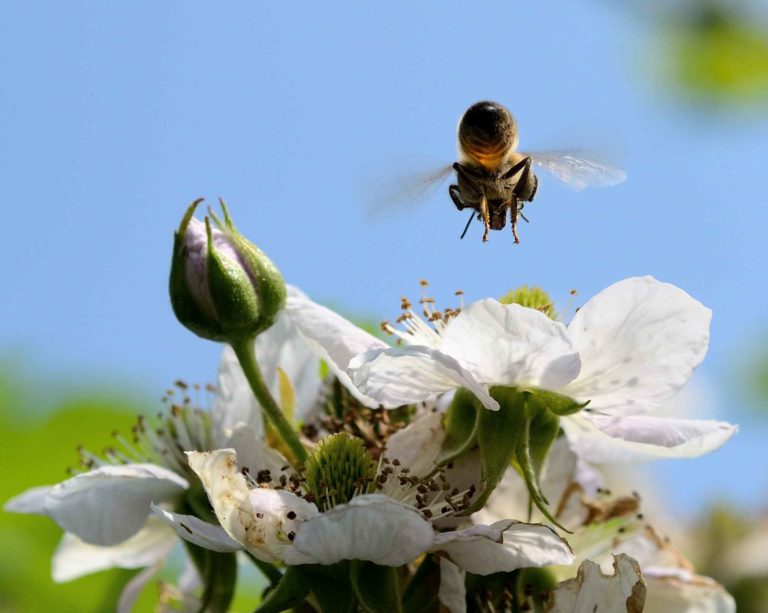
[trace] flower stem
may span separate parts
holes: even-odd
[[[288,421],[277,403],[272,396],[262,376],[256,357],[253,339],[249,339],[243,342],[232,343],[232,346],[245,375],[266,419],[271,423],[283,441],[293,454],[298,464],[304,464],[307,454],[296,433]]]

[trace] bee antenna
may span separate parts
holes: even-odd
[[[472,211],[465,227],[459,239],[463,239],[465,236],[472,221],[476,212]]]

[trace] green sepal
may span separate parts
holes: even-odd
[[[171,269],[169,281],[169,292],[173,309],[178,320],[186,327],[198,335],[209,340],[220,341],[225,340],[224,332],[218,321],[213,304],[202,304],[190,291],[186,275],[187,248],[185,244],[185,234],[197,206],[202,202],[202,198],[194,201],[188,208],[178,229],[175,234]]]
[[[223,199],[219,199],[224,217],[224,231],[226,232],[252,278],[258,294],[260,317],[260,331],[267,329],[273,324],[280,311],[284,308],[287,298],[287,289],[282,275],[274,263],[257,247],[243,236],[234,225],[227,206]]]
[[[530,401],[530,392],[523,392],[523,412],[524,416],[519,438],[517,442],[514,459],[526,483],[532,502],[548,520],[563,530],[570,533],[567,529],[558,522],[548,509],[548,502],[544,496],[538,479],[541,467],[546,456],[559,431],[559,417]]]
[[[355,613],[357,609],[356,598],[350,582],[350,573],[349,562],[343,561],[332,565],[303,565],[299,567],[310,590],[309,598],[313,605],[322,613]]]
[[[479,412],[487,410],[479,405],[474,395],[468,390],[460,387],[456,392],[449,407],[446,412],[445,421],[445,429],[446,433],[440,455],[437,460],[437,464],[445,464],[474,447],[476,443],[477,424]]]
[[[426,555],[420,565],[418,569],[409,582],[402,596],[403,609],[404,613],[430,613],[435,612],[439,609],[438,595],[440,584],[440,566],[435,557],[431,555]]]
[[[282,577],[275,587],[268,594],[266,598],[256,610],[257,613],[280,613],[297,605],[303,602],[309,593],[309,587],[305,577],[298,566],[288,566]]]
[[[380,566],[367,561],[353,560],[350,564],[350,578],[352,587],[361,609],[367,613],[402,613],[396,567]]]
[[[549,411],[545,402],[537,398],[538,391],[519,390],[515,387],[491,387],[490,394],[500,405],[500,411],[491,411],[483,408],[477,399],[474,400],[477,411],[476,437],[481,457],[483,476],[483,489],[465,514],[469,514],[483,507],[511,463],[516,467],[524,479],[533,503],[547,519],[562,529],[567,531],[548,510],[546,500],[541,490],[538,477],[547,454],[559,431],[559,416]]]
[[[208,613],[226,613],[233,599],[237,581],[237,561],[235,553],[221,553],[208,550],[197,546],[185,540],[184,544],[189,555],[195,565],[204,587],[201,599],[200,611]]]
[[[229,339],[239,338],[243,335],[251,336],[263,330],[260,320],[260,303],[253,283],[241,265],[227,257],[221,257],[215,248],[210,221],[207,217],[205,221],[208,234],[207,275],[208,289],[221,325]]]
[[[528,427],[525,410],[525,396],[513,388],[495,387],[490,389],[490,395],[499,402],[501,408],[497,411],[486,410],[476,398],[477,418],[476,435],[481,457],[483,486],[480,494],[465,513],[469,514],[481,508],[485,504],[512,461],[517,459],[518,449],[524,438],[524,430]]]
[[[249,552],[245,551],[246,555],[270,583],[265,589],[264,595],[271,591],[279,584],[283,577],[283,574],[275,565],[258,559]]]
[[[544,407],[550,412],[558,416],[567,416],[575,414],[584,409],[590,402],[589,400],[585,402],[580,403],[564,395],[549,391],[536,389],[529,391],[531,401],[538,406]]]

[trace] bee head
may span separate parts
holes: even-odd
[[[471,160],[490,170],[495,169],[517,145],[517,125],[510,112],[501,104],[488,101],[482,101],[471,106],[464,114],[459,122],[458,137],[460,151]]]

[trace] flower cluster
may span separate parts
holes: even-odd
[[[184,610],[226,611],[234,594],[239,564],[256,564],[267,585],[258,611],[280,611],[305,604],[317,611],[593,611],[735,611],[732,598],[713,580],[696,575],[689,562],[662,537],[642,511],[638,493],[612,495],[605,484],[600,465],[652,459],[694,457],[718,448],[737,430],[725,422],[659,417],[652,414],[683,387],[708,350],[710,311],[680,289],[647,276],[619,281],[585,303],[567,323],[559,321],[552,300],[539,288],[520,287],[500,300],[487,298],[459,307],[437,310],[424,281],[420,312],[404,297],[395,325],[384,322],[381,329],[398,341],[393,346],[284,284],[275,266],[236,230],[225,205],[223,223],[212,212],[203,224],[192,217],[197,201],[188,211],[176,236],[170,286],[172,303],[179,321],[201,337],[225,342],[216,385],[202,391],[180,384],[155,424],[141,419],[131,435],[100,455],[83,452],[82,468],[61,484],[34,488],[7,502],[6,510],[47,515],[66,532],[53,558],[53,577],[60,582],[110,567],[145,568],[125,588],[118,609],[129,612],[143,586],[155,576],[178,543],[183,543],[188,569],[162,602],[173,600]],[[200,408],[191,396],[212,395],[211,408]]]

